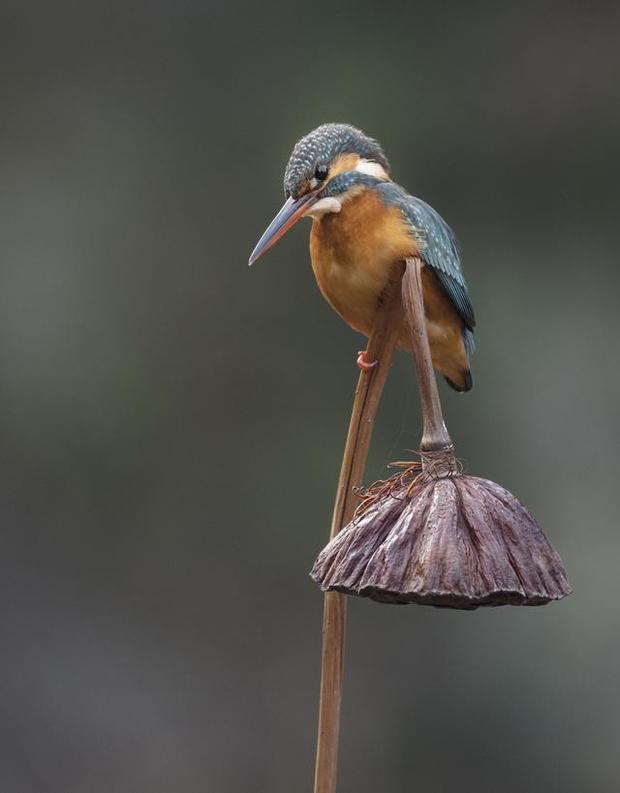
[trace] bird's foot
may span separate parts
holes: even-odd
[[[366,350],[358,351],[358,356],[356,362],[359,369],[363,371],[369,371],[376,367],[379,361],[368,362],[366,359]]]

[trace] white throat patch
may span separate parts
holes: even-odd
[[[323,215],[327,213],[337,213],[341,211],[342,206],[340,201],[334,197],[326,197],[319,200],[304,213],[305,218],[307,216],[319,219]]]

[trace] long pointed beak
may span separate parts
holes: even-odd
[[[316,192],[310,192],[296,199],[289,197],[280,210],[269,225],[257,243],[249,259],[250,266],[269,249],[304,215],[307,210],[317,199]]]

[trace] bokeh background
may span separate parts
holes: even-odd
[[[311,791],[317,707],[322,597],[306,574],[326,538],[357,369],[353,361],[361,340],[322,301],[310,271],[306,227],[297,228],[251,271],[246,264],[249,251],[282,200],[281,177],[294,140],[323,121],[350,121],[383,141],[398,181],[433,204],[457,230],[479,323],[472,394],[460,397],[442,386],[447,421],[468,470],[503,483],[528,505],[564,558],[575,594],[542,609],[501,608],[467,613],[350,601],[340,779],[341,791],[612,793],[620,789],[620,607],[618,499],[618,212],[620,13],[617,3],[267,3],[166,0],[122,3],[1,1],[0,8],[0,519],[0,789],[5,793],[230,793]],[[388,383],[367,472],[370,481],[416,445],[421,431],[411,362],[401,354]]]

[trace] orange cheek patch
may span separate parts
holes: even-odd
[[[339,155],[334,161],[330,167],[329,172],[329,181],[339,174],[354,170],[359,162],[360,158],[357,154],[350,153],[348,154]]]

